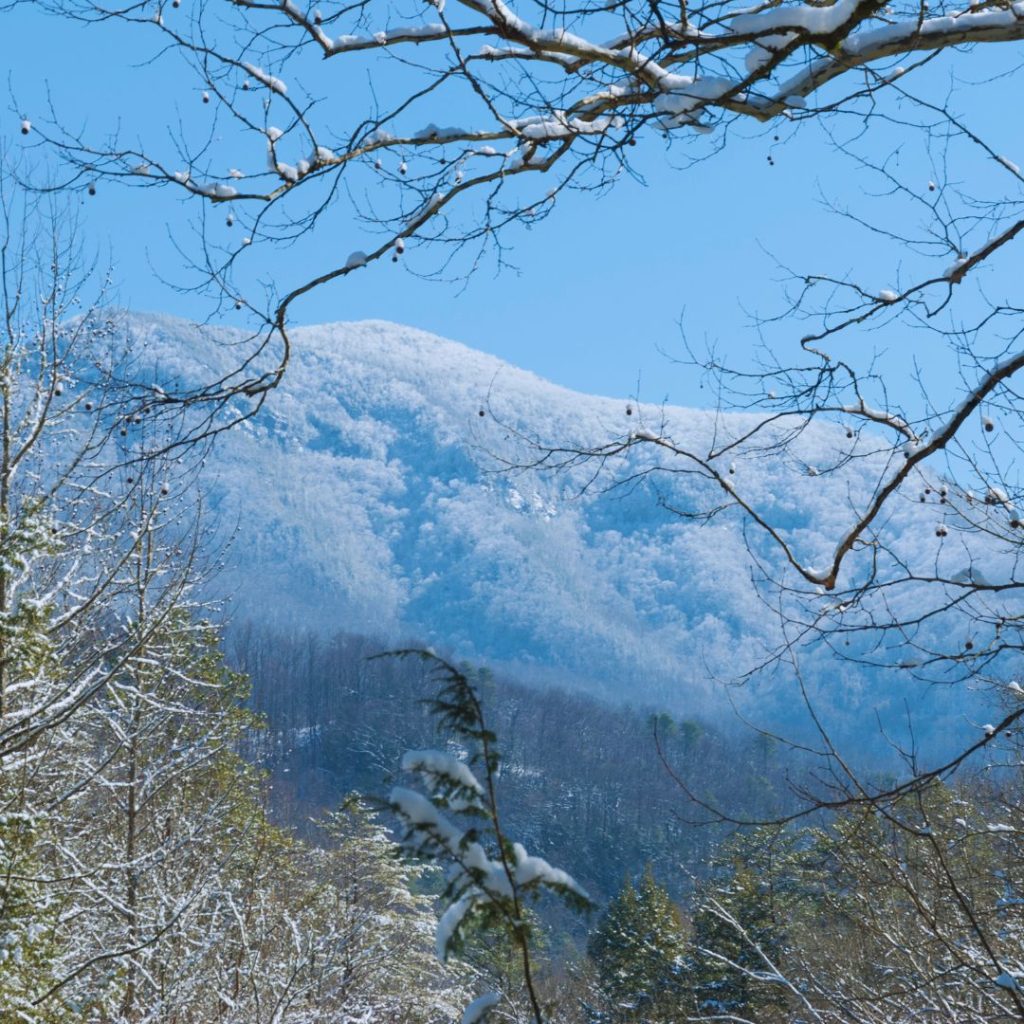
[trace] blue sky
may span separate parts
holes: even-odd
[[[639,393],[647,400],[708,405],[692,371],[671,362],[681,352],[680,322],[692,341],[712,340],[739,359],[758,341],[751,314],[778,312],[782,303],[776,258],[799,272],[826,269],[840,278],[854,268],[877,289],[892,287],[903,256],[897,247],[823,210],[820,194],[864,211],[885,205],[865,195],[877,186],[831,149],[820,127],[740,126],[731,130],[724,151],[712,155],[717,139],[697,140],[711,158],[683,170],[657,137],[636,148],[636,169],[646,185],[625,176],[608,194],[563,196],[551,216],[531,229],[513,228],[503,238],[518,272],[485,265],[467,284],[424,281],[409,270],[432,271],[439,261],[436,251],[412,247],[401,267],[382,262],[306,299],[292,311],[299,322],[380,318],[417,326],[483,349],[568,387],[612,396]],[[62,22],[23,7],[5,15],[7,59],[13,98],[2,133],[11,149],[25,148],[18,132],[18,115],[39,116],[49,95],[61,120],[96,138],[121,125],[127,139],[203,114],[198,85],[173,57],[144,64],[137,30]],[[188,248],[191,210],[166,189],[138,191],[104,183],[95,199],[80,198],[92,244],[111,254],[122,304],[201,319],[209,301],[170,290],[161,278],[183,281],[182,261],[169,242],[169,231]],[[337,241],[326,233],[298,251],[261,251],[261,272],[287,288],[337,259]],[[889,350],[888,365],[905,372],[914,353],[904,335],[883,332],[856,338],[859,353],[876,344]],[[1007,118],[982,102],[970,112],[990,129],[1013,135]],[[919,153],[908,150],[899,159],[923,191],[931,172]],[[905,144],[897,128],[883,127],[877,131],[879,151],[894,152]],[[795,345],[803,325],[777,327],[767,338],[772,345]],[[928,71],[933,86],[943,90],[950,70],[939,62]]]

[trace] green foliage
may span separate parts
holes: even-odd
[[[588,943],[588,954],[596,966],[600,987],[613,1006],[616,1016],[640,1020],[670,1020],[677,1014],[686,989],[685,967],[688,946],[680,912],[667,893],[656,881],[648,866],[636,886],[628,879],[619,893],[610,903]]]
[[[778,828],[762,828],[737,836],[723,847],[717,859],[715,876],[698,890],[693,921],[693,954],[691,984],[697,1011],[704,1015],[729,1014],[765,1021],[786,1007],[785,991],[779,984],[778,973],[784,965],[787,921],[795,899],[792,840]]]

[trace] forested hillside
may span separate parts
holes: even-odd
[[[586,461],[556,471],[540,458],[545,444],[570,448],[638,430],[710,447],[744,435],[757,417],[577,394],[467,346],[399,325],[375,322],[295,328],[296,350],[270,408],[220,437],[204,466],[205,498],[229,545],[213,594],[231,596],[232,616],[282,631],[311,629],[328,638],[340,629],[381,637],[384,646],[409,636],[519,680],[597,695],[603,700],[665,710],[676,718],[731,719],[733,703],[758,724],[813,740],[815,730],[786,663],[776,661],[787,633],[772,603],[771,579],[785,568],[774,547],[751,534],[734,508],[707,519],[699,510],[718,507],[720,487],[699,473],[681,472],[672,450],[635,445],[603,461],[601,478]],[[917,709],[915,741],[924,748],[942,747],[962,731],[976,694],[925,685],[906,671],[888,672],[868,629],[851,628],[835,641],[842,660],[821,645],[799,644],[805,686],[830,731],[848,748],[888,760],[892,752],[877,734],[879,715],[888,730],[905,741],[905,706]],[[786,460],[775,464],[755,455],[736,463],[729,478],[769,510],[781,533],[809,561],[826,564],[853,495],[867,493],[889,457],[878,434],[812,421],[798,432]],[[139,365],[185,392],[228,371],[241,332],[192,325],[172,317],[133,315],[123,320]],[[936,539],[936,519],[942,512],[937,483],[932,499],[899,501],[886,519],[902,560],[922,574],[937,563],[951,576],[969,564],[962,547]],[[792,585],[794,622],[828,620],[837,604],[816,588]],[[971,543],[971,564],[988,578],[1006,572],[1012,555],[984,535]],[[917,643],[942,642],[945,632],[927,616],[918,628]],[[738,677],[768,663],[751,686],[732,687]],[[762,442],[768,447],[790,436],[782,423]],[[916,658],[911,648],[892,659]]]
[[[632,709],[595,700],[577,692],[531,686],[473,672],[503,753],[499,790],[510,828],[528,847],[557,863],[572,864],[575,876],[600,901],[615,893],[625,878],[649,862],[677,897],[692,888],[693,876],[703,875],[711,851],[729,830],[695,824],[709,815],[691,802],[667,769],[669,765],[698,795],[743,817],[766,818],[783,813],[795,803],[786,775],[800,776],[800,759],[771,738],[739,727],[735,719],[717,727],[700,718],[677,718],[653,708]],[[351,790],[370,797],[386,795],[404,751],[437,745],[437,728],[425,702],[433,693],[429,677],[418,663],[377,656],[385,649],[381,642],[342,633],[331,638],[277,633],[251,625],[231,630],[228,643],[232,658],[252,679],[252,708],[266,717],[268,729],[257,736],[253,756],[271,768],[274,809],[281,820],[302,831]]]
[[[242,629],[233,645],[255,673],[254,700],[290,729],[271,729],[255,754],[272,766],[276,814],[297,819],[352,779],[389,777],[386,797],[406,853],[446,869],[437,950],[469,959],[491,991],[470,1005],[576,1024],[613,1020],[629,1024],[668,1024],[682,1019],[879,1024],[912,1020],[922,1005],[949,1022],[1017,1020],[1024,879],[1020,867],[1024,804],[1017,775],[1021,739],[1012,725],[1020,690],[1012,687],[1004,697],[1005,725],[983,763],[968,759],[955,783],[853,775],[862,794],[846,794],[831,808],[812,798],[811,779],[840,794],[843,776],[757,738],[726,737],[697,723],[602,706],[576,696],[532,691],[417,650],[383,660],[364,660],[376,645],[355,637],[298,641]],[[694,827],[676,816],[686,804],[680,787],[693,791],[718,828]],[[591,916],[575,920],[555,897],[590,906]],[[306,706],[316,706],[321,726],[301,724]],[[666,763],[659,763],[649,743],[656,726]]]
[[[1024,807],[1019,784],[1021,685],[1001,686],[976,740],[947,768],[920,770],[915,747],[892,740],[891,770],[863,771],[843,760],[822,729],[817,748],[801,748],[703,716],[603,703],[573,691],[527,686],[420,651],[379,659],[380,640],[236,622],[226,643],[218,626],[225,608],[209,602],[222,550],[204,515],[204,449],[175,444],[177,421],[152,383],[142,404],[122,378],[133,340],[114,317],[95,311],[7,332],[0,394],[10,414],[0,420],[0,764],[0,1018],[21,1024],[334,1024],[345,1021],[433,1024],[494,1014],[561,1024],[667,1024],[684,1018],[905,1024],[926,1008],[950,1023],[1014,1020],[1021,1016]]]

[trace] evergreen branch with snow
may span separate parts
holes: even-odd
[[[508,936],[519,954],[530,1011],[535,1024],[543,1024],[545,1017],[536,985],[536,970],[531,950],[531,925],[526,906],[546,892],[556,895],[575,911],[590,909],[590,896],[568,873],[527,852],[523,845],[510,839],[504,830],[496,792],[501,761],[496,735],[487,725],[483,705],[469,675],[429,650],[402,649],[384,656],[419,658],[428,664],[438,691],[426,703],[452,748],[466,755],[466,761],[444,750],[408,751],[402,759],[402,770],[420,775],[422,791],[398,786],[392,789],[388,803],[403,824],[403,846],[413,856],[445,866],[447,882],[442,897],[447,906],[437,927],[436,952],[442,961],[461,948],[468,924]],[[478,1020],[499,1002],[485,995],[465,1010],[464,1023]],[[468,815],[471,823],[463,829],[445,813]],[[482,782],[474,773],[474,767],[481,772]]]

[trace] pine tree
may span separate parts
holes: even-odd
[[[600,986],[613,1006],[615,1015],[634,1019],[653,1020],[668,1019],[678,1007],[684,992],[684,970],[687,947],[685,932],[680,912],[665,889],[657,883],[649,866],[636,886],[628,879],[619,893],[610,903],[588,946],[588,953],[597,968]]]
[[[790,841],[775,828],[763,828],[737,837],[725,845],[717,862],[718,874],[698,892],[693,922],[691,984],[697,1012],[705,1016],[732,1015],[766,1021],[786,1006],[785,990],[778,984],[777,975],[785,950],[787,912],[792,898],[791,878],[787,876],[791,850]]]
[[[531,917],[527,913],[529,904],[547,894],[559,897],[569,909],[582,910],[591,907],[588,895],[570,875],[512,841],[505,832],[495,790],[501,759],[495,733],[488,727],[479,693],[469,675],[427,650],[393,651],[393,656],[416,657],[430,665],[439,688],[434,698],[427,702],[441,729],[449,733],[449,745],[470,756],[464,761],[445,750],[408,750],[402,759],[402,770],[419,775],[424,792],[397,786],[392,789],[389,802],[404,827],[403,843],[411,856],[446,867],[446,884],[442,897],[447,907],[437,926],[436,949],[442,962],[462,950],[468,932],[474,928],[500,936],[517,950],[528,1012],[535,1024],[545,1024],[537,980]],[[464,1009],[463,1021],[479,1021],[502,1000],[503,992],[487,992]]]
[[[71,1007],[59,1002],[43,1009],[37,1003],[58,980],[52,966],[59,949],[55,934],[59,906],[41,883],[44,872],[39,854],[40,832],[45,832],[45,820],[27,809],[12,810],[12,803],[26,808],[25,800],[7,801],[7,810],[0,814],[0,1009],[0,1020],[17,1021],[21,1024],[56,1024],[77,1019],[86,1006]],[[7,793],[9,797],[11,779],[7,779]]]

